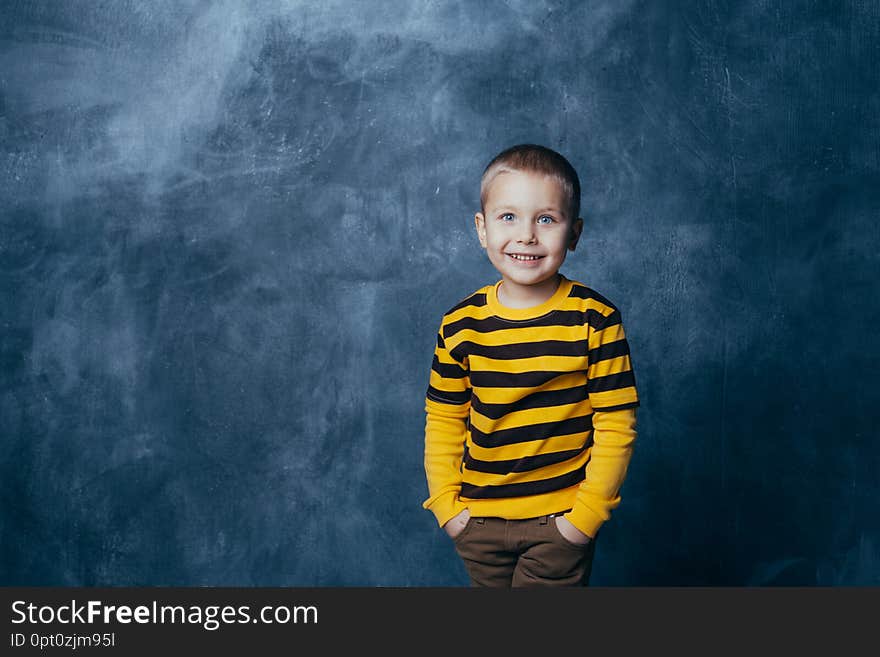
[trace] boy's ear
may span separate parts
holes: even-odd
[[[572,224],[570,228],[568,250],[574,251],[575,249],[583,228],[583,219],[579,216]]]
[[[475,225],[477,232],[479,241],[482,247],[486,249],[487,245],[485,231],[485,220],[484,216],[481,211],[480,212],[475,213]]]

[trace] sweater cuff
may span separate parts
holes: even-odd
[[[594,511],[580,503],[576,503],[570,512],[565,513],[563,517],[570,521],[576,528],[594,540],[602,524],[608,519],[603,518]]]
[[[467,505],[460,501],[457,492],[453,491],[448,491],[427,500],[423,503],[423,508],[430,510],[435,516],[441,528],[452,518],[462,511],[467,508]]]

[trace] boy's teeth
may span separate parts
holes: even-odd
[[[517,259],[524,260],[534,260],[539,258],[539,256],[524,256],[516,254],[508,254]]]

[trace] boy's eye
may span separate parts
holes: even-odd
[[[538,222],[547,224],[552,223],[555,221],[554,217],[547,215],[543,215],[538,218]],[[514,215],[511,213],[503,213],[499,218],[504,221],[514,220]]]

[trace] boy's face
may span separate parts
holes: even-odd
[[[567,249],[574,250],[583,226],[582,219],[567,216],[570,211],[562,186],[554,179],[541,174],[524,171],[506,171],[498,174],[490,183],[485,204],[485,215],[481,212],[476,213],[475,222],[481,246],[486,249],[489,259],[502,276],[503,283],[510,291],[527,292],[548,281],[556,282],[555,276],[565,259]],[[537,256],[537,259],[518,259],[516,255]]]

